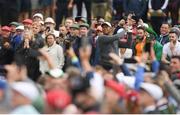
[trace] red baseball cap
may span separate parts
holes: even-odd
[[[50,106],[54,108],[55,109],[60,109],[61,110],[67,107],[71,102],[72,98],[71,97],[66,91],[62,90],[51,90],[47,92],[47,96],[46,100],[49,105]]]
[[[27,19],[23,20],[23,23],[32,24],[33,21],[30,19]]]
[[[6,31],[10,32],[11,30],[11,28],[7,26],[3,26],[1,29],[2,31]]]
[[[105,82],[105,86],[106,86],[112,89],[118,93],[120,97],[125,97],[126,95],[125,86],[124,85],[113,80],[106,80]]]

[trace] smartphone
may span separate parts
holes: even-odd
[[[46,27],[45,31],[48,32],[50,31],[50,27]]]

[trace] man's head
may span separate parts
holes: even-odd
[[[69,31],[70,26],[72,26],[74,22],[74,19],[70,17],[68,18],[66,18],[65,22],[65,26]]]
[[[137,28],[137,33],[138,37],[142,40],[145,36],[145,31],[144,27],[141,26]]]
[[[171,59],[170,65],[171,69],[171,73],[173,73],[179,71],[180,71],[180,56],[173,56]]]
[[[11,84],[12,94],[12,107],[15,107],[27,105],[31,105],[34,100],[36,100],[39,95],[39,94],[38,90],[34,84],[26,82],[22,82],[23,81],[19,82],[16,82]]]
[[[23,19],[23,24],[26,30],[27,29],[31,29],[32,27],[32,23],[34,22],[30,19],[25,19],[24,21]]]
[[[12,22],[8,25],[10,25],[11,31],[13,33],[17,32],[16,31],[16,27],[20,26],[18,25],[20,24],[16,22]]]
[[[1,33],[2,37],[5,38],[9,38],[11,32],[11,28],[7,26],[3,26],[1,29],[2,32]]]
[[[89,26],[87,23],[83,23],[79,25],[80,29],[80,36],[83,37],[87,37],[88,30]]]
[[[65,26],[64,25],[60,25],[59,28],[60,35],[61,33],[63,36],[67,36],[66,35],[68,32]]]
[[[33,32],[34,34],[38,34],[41,30],[41,24],[38,22],[33,22],[32,27]]]
[[[104,35],[109,35],[111,32],[111,27],[112,27],[110,23],[109,22],[105,22],[100,26],[102,26],[102,30]]]
[[[33,15],[33,21],[38,21],[36,22],[43,21],[43,15],[41,13],[37,13]]]
[[[55,23],[54,19],[50,17],[49,17],[47,18],[46,18],[44,23],[46,28],[49,27],[50,27],[51,32],[53,30],[54,30],[56,24]]]
[[[48,46],[52,46],[56,40],[55,35],[53,34],[48,34],[46,37],[46,42]]]
[[[70,26],[70,35],[73,36],[79,36],[79,26],[80,25],[74,24]]]
[[[20,26],[16,27],[16,34],[18,35],[22,35],[24,31],[24,26],[22,25],[18,25]]]
[[[17,55],[11,57],[14,57],[12,64],[6,65],[5,68],[7,72],[6,76],[8,81],[10,82],[24,80],[25,77],[26,79],[27,75],[27,69],[25,64],[25,60],[21,54],[15,54]]]
[[[163,35],[163,36],[168,34],[170,29],[170,25],[166,22],[162,23],[162,24],[160,28],[160,34]]]
[[[176,43],[176,41],[177,41],[179,36],[178,35],[177,31],[173,30],[172,29],[169,33],[169,38],[170,42],[172,42]]]

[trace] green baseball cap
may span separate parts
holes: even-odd
[[[72,28],[79,29],[79,25],[78,24],[74,24],[71,26],[69,27]]]
[[[88,29],[89,28],[89,24],[85,23],[83,23],[78,26],[80,27],[86,27]]]
[[[20,24],[17,22],[12,22],[8,25],[12,26],[10,25],[15,25],[17,28]]]

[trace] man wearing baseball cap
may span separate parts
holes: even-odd
[[[11,33],[10,38],[14,37],[15,36],[16,28],[17,26],[18,28],[19,24],[18,22],[11,22],[9,25],[11,29]]]
[[[45,19],[43,19],[43,15],[41,13],[37,13],[33,15],[33,21],[39,21],[37,22],[42,21]]]
[[[24,26],[22,25],[20,25],[16,27],[16,31],[14,37],[11,38],[11,44],[12,48],[14,51],[18,48],[21,43],[23,39]]]
[[[24,21],[22,22],[24,26],[25,30],[28,30],[32,28],[32,20],[30,19],[24,19],[26,20],[22,20]]]
[[[46,30],[45,30],[48,35],[48,33],[52,33],[56,36],[54,37],[59,37],[59,31],[55,30],[56,23],[55,22],[53,18],[49,17],[48,16],[45,20],[45,22],[44,22]],[[44,37],[44,36],[43,35],[43,37]]]
[[[11,84],[12,94],[12,102],[11,100],[13,109],[11,112],[11,114],[38,114],[38,111],[32,106],[32,102],[37,99],[37,98],[39,95],[38,89],[36,88],[34,84],[26,82],[22,82],[23,81],[19,82],[16,82]]]
[[[11,28],[7,26],[3,26],[1,29],[2,33],[1,31],[0,42],[0,47],[3,47],[10,48],[10,38]]]
[[[156,103],[156,102],[162,98],[163,96],[163,92],[161,88],[157,85],[150,83],[141,83],[139,93],[139,103],[140,105],[143,109],[143,113],[146,114],[154,114],[161,113],[157,110]]]
[[[109,54],[111,52],[116,52],[114,53],[118,54],[118,44],[119,38],[123,37],[125,35],[125,31],[123,28],[120,32],[119,30],[119,33],[115,35],[111,35],[112,27],[110,23],[109,22],[105,22],[101,25],[102,27],[103,34],[101,37],[100,35],[97,41],[99,50],[99,62],[97,62],[105,68],[105,69],[110,70],[112,68],[112,64],[109,62],[110,58],[107,54]]]

